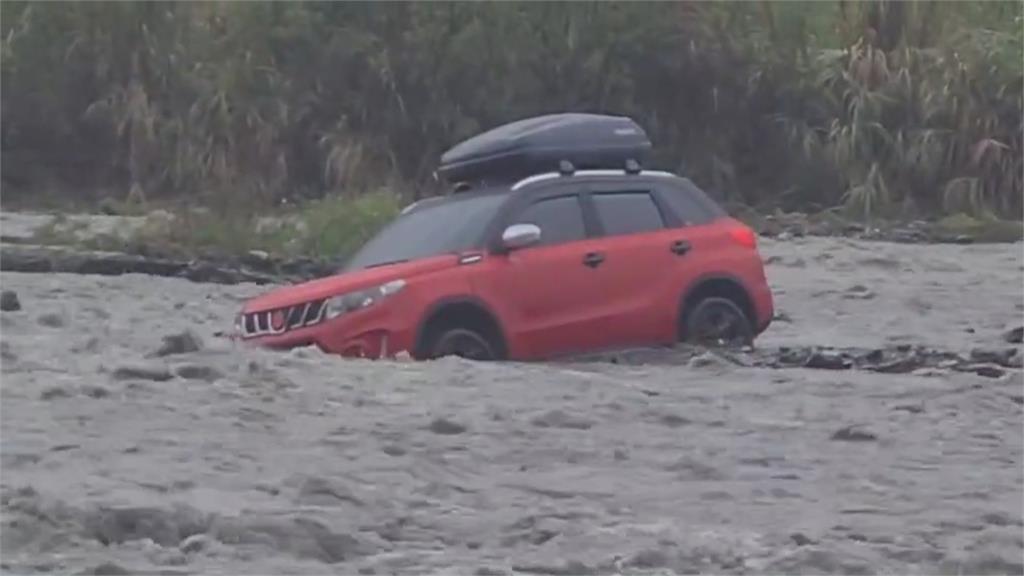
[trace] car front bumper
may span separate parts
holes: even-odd
[[[365,358],[374,359],[393,358],[403,352],[411,352],[415,337],[414,330],[399,323],[384,306],[357,311],[337,318],[326,320],[312,326],[297,328],[278,334],[267,334],[245,338],[240,334],[235,335],[236,340],[245,344],[274,349],[287,349],[309,346],[315,346],[326,353],[352,358]]]

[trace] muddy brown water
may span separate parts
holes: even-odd
[[[240,304],[263,287],[206,285],[163,277],[4,274],[2,288],[18,291],[24,310],[2,313],[1,477],[3,573],[318,574],[905,573],[1022,574],[1022,380],[1017,370],[995,379],[938,370],[920,376],[800,369],[751,369],[710,362],[687,365],[477,364],[451,359],[428,363],[350,361],[303,349],[282,354],[237,347],[213,335],[229,327]],[[817,345],[879,347],[908,343],[957,352],[1002,345],[1001,333],[1022,322],[1022,245],[916,246],[811,238],[761,243],[781,314],[758,346]],[[152,358],[163,337],[190,329],[203,339],[200,351]]]

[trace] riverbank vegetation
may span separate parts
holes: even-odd
[[[1019,218],[1022,210],[1022,4],[1018,2],[867,1],[610,3],[112,2],[41,3],[10,0],[2,3],[2,180],[4,206],[52,204],[129,211],[155,206],[200,207],[237,223],[223,233],[231,239],[257,215],[326,197],[333,207],[385,188],[401,203],[439,191],[429,176],[443,150],[476,132],[529,115],[569,110],[627,114],[645,125],[656,145],[655,165],[686,174],[730,204],[744,204],[765,213],[778,209],[813,212],[838,206],[857,219],[932,218],[961,213],[977,218]],[[326,230],[357,225],[358,205],[351,212],[306,210],[314,222],[328,212],[341,220],[318,224]]]

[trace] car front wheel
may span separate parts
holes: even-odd
[[[438,358],[446,356],[456,356],[471,360],[484,361],[494,360],[496,356],[492,345],[483,336],[472,330],[464,328],[452,328],[439,333],[433,340],[429,348],[429,358]]]

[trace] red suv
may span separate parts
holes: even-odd
[[[416,202],[363,246],[338,275],[279,289],[246,302],[236,327],[242,339],[271,347],[317,346],[327,352],[367,358],[391,357],[403,351],[420,360],[452,355],[481,360],[531,360],[626,347],[671,344],[681,340],[707,344],[748,344],[770,325],[774,305],[752,230],[730,217],[689,180],[666,172],[640,170],[638,160],[647,136],[627,118],[563,113],[516,122],[472,139],[443,156],[441,174],[464,178],[453,194]],[[588,165],[604,166],[624,157],[625,169],[587,169]],[[549,166],[557,159],[557,170],[524,176],[533,167]],[[614,141],[611,136],[632,137],[628,142]]]

